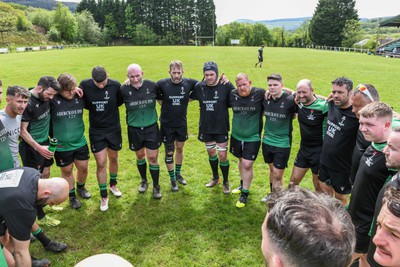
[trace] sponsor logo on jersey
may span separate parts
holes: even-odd
[[[346,120],[346,116],[343,116],[342,119],[338,124],[343,127],[344,125],[344,121]]]
[[[366,165],[370,167],[374,164],[373,159],[374,157],[377,153],[375,150],[372,155],[370,157],[366,158],[366,162],[365,160]]]
[[[214,99],[218,99],[219,98],[218,93],[218,91],[215,91],[214,98]]]
[[[314,110],[310,110],[310,113],[307,117],[308,120],[313,120],[311,121],[315,120],[315,117],[313,113],[314,113]]]

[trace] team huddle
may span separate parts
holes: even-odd
[[[19,185],[25,187],[23,197],[29,198],[41,196],[39,204],[59,204],[68,197],[72,209],[79,209],[82,205],[78,197],[88,200],[91,196],[86,187],[90,149],[95,159],[100,196],[100,211],[106,211],[109,207],[108,191],[118,198],[123,194],[118,188],[118,153],[122,148],[122,140],[119,107],[125,105],[129,149],[135,152],[137,168],[141,178],[138,189],[139,193],[145,193],[149,186],[147,167],[150,174],[154,199],[163,198],[159,182],[160,168],[158,157],[161,144],[165,146],[165,161],[173,192],[179,191],[179,185],[188,185],[181,172],[184,155],[183,151],[185,142],[188,138],[187,111],[189,102],[197,99],[200,109],[198,140],[205,144],[211,170],[211,179],[204,186],[213,187],[222,182],[223,194],[240,194],[235,207],[242,208],[247,205],[253,176],[253,165],[261,148],[264,161],[269,167],[270,191],[278,195],[284,190],[283,177],[291,154],[293,119],[298,118],[301,139],[291,175],[289,188],[296,188],[310,168],[315,191],[336,198],[344,206],[348,205],[348,212],[355,229],[355,252],[352,260],[360,258],[360,266],[376,263],[373,256],[376,249],[369,231],[376,232],[375,222],[379,212],[383,193],[378,196],[385,183],[395,177],[399,167],[387,163],[388,140],[399,131],[399,121],[389,105],[379,101],[379,94],[372,84],[360,84],[353,91],[353,83],[347,76],[332,80],[332,92],[326,98],[315,94],[310,80],[303,79],[298,82],[295,90],[286,89],[281,74],[272,74],[267,77],[268,90],[254,87],[248,75],[240,72],[235,78],[235,87],[224,75],[220,76],[216,62],[206,62],[203,67],[203,81],[183,77],[184,71],[182,62],[175,60],[169,66],[170,77],[154,82],[143,78],[143,71],[138,64],[130,64],[127,69],[127,80],[122,83],[108,77],[105,67],[97,66],[92,69],[92,77],[78,83],[70,74],[61,74],[57,79],[44,75],[30,92],[22,86],[10,86],[7,90],[7,105],[0,113],[0,172],[0,182],[30,180]],[[10,212],[17,206],[4,204],[13,194],[4,194],[0,187],[0,219],[6,227],[0,227],[0,239],[6,229],[19,240],[28,240],[30,232],[41,241],[45,248],[57,252],[64,250],[67,245],[48,239],[35,221],[35,217],[30,212],[24,225]],[[239,160],[240,185],[231,191],[229,180],[229,168],[228,151]],[[53,157],[61,172],[62,181],[49,179]],[[84,109],[89,110],[89,147],[85,136]],[[51,220],[39,207],[37,219]],[[271,196],[267,195],[261,201],[271,205]],[[55,150],[51,150],[49,135],[56,144]],[[296,196],[315,197],[303,192],[296,192]],[[162,107],[158,124],[157,101]],[[350,237],[348,241],[350,252],[354,245]],[[35,190],[28,190],[30,183],[35,183]],[[233,119],[229,120],[229,108],[232,108]],[[24,166],[20,167],[19,154]],[[268,222],[266,217],[263,233]]]

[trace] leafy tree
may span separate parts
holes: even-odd
[[[42,9],[38,9],[35,11],[27,14],[29,19],[32,23],[33,24],[41,27],[47,32],[49,31],[52,25],[53,21],[53,14],[54,12]]]
[[[262,44],[266,44],[270,43],[271,39],[271,36],[268,29],[265,25],[260,23],[257,23],[253,25],[253,38],[251,39],[251,43],[250,45],[254,46],[258,46]]]
[[[32,24],[27,18],[24,14],[18,14],[17,18],[17,22],[16,26],[18,31],[27,31],[31,29],[32,29]]]
[[[215,39],[216,45],[221,46],[226,46],[230,45],[230,43],[229,32],[228,27],[222,26],[220,27],[218,27],[217,30]]]
[[[57,42],[61,41],[61,37],[60,33],[56,27],[54,26],[52,26],[49,30],[47,36],[48,34],[48,39],[52,41]]]
[[[76,39],[78,42],[85,43],[97,44],[98,43],[101,36],[101,32],[100,28],[89,11],[85,10],[81,12],[76,14],[75,16],[77,23],[78,30],[77,31],[77,37]]]
[[[143,24],[138,24],[135,31],[134,37],[133,39],[136,45],[152,45],[156,44],[157,39],[157,35],[153,32],[151,28]]]
[[[131,4],[127,4],[125,11],[125,18],[126,30],[125,32],[128,38],[133,39],[134,35],[135,35],[136,23],[134,10],[132,5]]]
[[[357,10],[355,8],[355,0],[320,0],[316,8],[310,23],[310,35],[311,39],[315,44],[319,45],[336,46],[340,46],[342,42],[343,38],[343,33],[347,20],[358,20]]]
[[[345,47],[351,47],[360,40],[361,36],[360,31],[360,22],[357,20],[348,20],[345,25],[345,27],[343,31],[343,35],[342,46]]]
[[[17,16],[14,16],[14,15],[7,12],[5,12],[2,10],[0,10],[0,32],[5,32],[10,31],[16,26],[17,22]]]
[[[197,35],[200,36],[205,36],[212,37],[215,35],[215,31],[217,28],[215,13],[215,6],[213,0],[197,0],[196,5],[196,19]],[[208,42],[203,39],[202,38],[202,43],[205,44]]]
[[[60,34],[61,39],[66,41],[69,42],[73,42],[75,39],[77,35],[77,24],[75,18],[72,14],[70,10],[65,6],[59,2],[58,1],[57,6],[57,7],[54,14],[54,25],[57,29]]]
[[[105,16],[105,20],[104,27],[108,29],[109,33],[112,37],[116,37],[118,36],[117,32],[117,28],[116,23],[112,14],[108,14]]]

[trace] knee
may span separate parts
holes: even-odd
[[[173,164],[174,162],[174,151],[175,147],[173,143],[171,144],[165,144],[165,163],[168,164]]]
[[[109,160],[110,164],[118,164],[118,155],[113,156],[109,157]]]

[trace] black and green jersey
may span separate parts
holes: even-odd
[[[135,127],[147,127],[152,125],[157,122],[156,100],[157,94],[158,89],[156,83],[148,80],[144,80],[142,86],[137,89],[129,84],[129,86],[123,85],[120,89],[120,93],[124,103],[126,107],[126,121],[128,126]]]
[[[253,87],[247,97],[241,97],[236,89],[232,91],[229,96],[229,107],[231,107],[233,112],[232,127],[232,136],[236,139],[240,141],[251,142],[256,141],[260,141],[261,137],[262,125],[262,103],[265,94],[265,90],[260,88],[255,88]]]
[[[379,193],[388,178],[393,176],[397,171],[387,169],[385,155],[381,150],[386,146],[386,142],[381,144],[372,143],[366,150],[361,158],[354,184],[351,194],[351,198],[348,209],[357,232],[367,235],[370,229],[371,223],[373,219],[376,201]]]
[[[288,94],[284,91],[282,91],[282,95],[278,98],[274,99],[272,97],[268,100],[264,99],[263,102],[263,113],[266,118],[264,126],[264,132],[262,140],[265,144],[277,147],[283,148],[287,148],[291,147],[292,133],[292,121],[297,108],[293,96]]]
[[[79,86],[84,92],[83,98],[85,99],[85,108],[88,109],[89,113],[90,132],[102,133],[117,132],[121,131],[119,111],[118,107],[122,105],[122,100],[119,94],[119,90],[121,85],[118,81],[108,78],[105,87],[101,89],[95,85],[93,79],[82,80]]]
[[[84,134],[85,128],[83,120],[83,111],[85,104],[83,99],[76,96],[71,100],[65,100],[62,96],[58,94],[50,101],[51,107],[51,120],[53,137],[58,139],[57,151],[61,152],[70,151],[74,150],[83,146],[87,144],[87,142]]]
[[[357,117],[352,111],[352,106],[342,109],[336,106],[333,101],[328,103],[329,107],[327,122],[327,129],[324,138],[323,145],[320,157],[320,162],[330,168],[339,170],[342,172],[350,172],[352,156],[356,140],[359,125]]]
[[[380,191],[377,198],[375,207],[373,223],[371,225],[371,229],[369,233],[370,237],[374,237],[376,233],[378,224],[376,223],[375,223],[380,212],[382,207],[382,202],[384,195],[384,193],[389,187],[400,188],[400,172],[395,173],[392,178],[388,179],[388,180]],[[367,259],[371,267],[383,267],[376,262],[375,261],[373,255],[374,255],[376,248],[375,244],[372,242],[370,242],[368,250],[368,254]]]
[[[203,81],[196,84],[195,87],[190,96],[193,99],[198,100],[200,108],[200,113],[199,130],[201,133],[212,134],[225,134],[229,132],[229,116],[228,107],[229,95],[232,90],[235,89],[231,83],[223,84],[218,83],[216,86],[208,86],[205,81]]]
[[[48,101],[43,101],[31,94],[31,96],[29,99],[28,104],[22,116],[22,122],[27,122],[29,123],[28,127],[28,131],[34,140],[38,143],[42,143],[48,140],[50,124],[50,105]]]
[[[181,82],[177,84],[172,82],[170,78],[166,78],[161,80],[157,82],[158,88],[158,92],[157,99],[162,100],[161,112],[160,119],[160,123],[168,127],[178,127],[187,125],[187,111],[189,100],[189,96],[195,85],[198,81],[193,79],[183,78]]]
[[[1,121],[0,122],[0,171],[1,171],[9,169],[14,168],[14,162],[11,151],[9,145],[8,134],[6,129]]]
[[[322,100],[317,98],[312,104],[308,105],[298,104],[298,119],[300,128],[301,140],[301,145],[309,147],[322,146],[323,142],[323,137],[325,132],[326,126],[326,120],[328,109],[328,103],[324,100]]]

